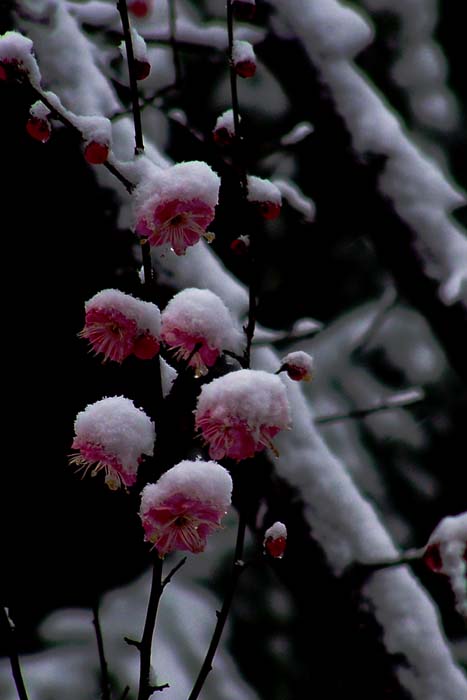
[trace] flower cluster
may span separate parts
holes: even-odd
[[[133,354],[140,359],[150,359],[156,355],[159,349],[159,340],[161,325],[159,308],[154,304],[137,299],[118,290],[112,289],[106,289],[98,293],[85,303],[85,324],[80,336],[88,340],[96,354],[103,354],[105,363],[109,359],[120,363],[129,356]]]
[[[145,534],[145,539],[153,544],[161,558],[173,550],[180,550],[198,553],[205,549],[207,536],[220,527],[221,521],[231,503],[232,481],[228,471],[215,462],[191,461],[185,460],[165,472],[155,484],[148,484],[142,491],[140,514]]]
[[[195,413],[195,424],[209,448],[209,454],[212,459],[220,459],[226,457],[239,461],[253,456],[267,447],[277,454],[271,439],[281,430],[289,427],[290,417],[285,387],[279,378],[264,371],[244,369],[217,378],[202,388]]]

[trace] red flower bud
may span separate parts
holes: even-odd
[[[255,16],[256,12],[256,6],[254,0],[232,0],[232,7],[235,18],[240,21],[248,21],[252,20]]]
[[[264,219],[269,220],[275,220],[279,216],[281,208],[280,204],[272,202],[266,201],[258,202],[255,203],[259,212]]]
[[[136,59],[134,63],[136,79],[139,81],[146,79],[149,75],[151,71],[151,65],[148,61],[137,60]]]
[[[84,156],[87,162],[95,165],[99,164],[103,164],[107,159],[109,152],[109,147],[107,144],[101,143],[94,141],[90,141],[85,147]]]
[[[241,61],[235,64],[235,70],[238,75],[243,78],[250,78],[254,76],[256,71],[256,64],[254,61],[244,60],[246,61]]]
[[[250,242],[248,236],[240,236],[232,241],[230,245],[230,249],[231,249],[233,253],[239,256],[242,256],[246,254],[248,250]]]
[[[150,3],[146,0],[133,0],[128,3],[128,11],[136,17],[141,18],[145,17],[149,13],[150,7]]]
[[[29,135],[34,139],[42,143],[46,143],[49,139],[51,135],[51,127],[49,121],[44,119],[41,119],[37,117],[30,117],[26,124],[26,130]]]
[[[425,565],[431,570],[436,573],[440,573],[443,569],[443,565],[438,544],[433,544],[428,546],[423,555],[422,559]]]

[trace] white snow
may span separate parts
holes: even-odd
[[[134,57],[136,61],[144,62],[148,62],[148,55],[146,43],[144,39],[136,29],[133,26],[131,29],[131,39]],[[127,54],[125,41],[122,41],[119,47],[122,57],[127,61]]]
[[[439,295],[444,303],[450,304],[460,300],[467,304],[467,240],[464,232],[450,217],[451,209],[465,203],[465,194],[458,191],[441,172],[437,164],[417,149],[404,132],[400,121],[378,94],[374,87],[350,59],[372,39],[372,34],[361,15],[333,0],[320,0],[310,3],[305,0],[289,0],[286,4],[279,0],[270,0],[303,44],[311,59],[318,67],[322,79],[329,88],[337,108],[351,134],[353,146],[358,153],[380,153],[389,156],[379,183],[380,190],[393,201],[397,213],[415,233],[415,245],[428,275],[440,282]]]
[[[166,328],[181,330],[195,337],[199,336],[205,339],[209,347],[220,351],[228,349],[234,352],[241,352],[244,339],[244,335],[234,324],[232,316],[223,301],[215,294],[208,289],[186,288],[175,295],[168,303],[162,313],[162,334]]]
[[[99,0],[88,0],[80,5],[74,1],[65,3],[70,13],[76,17],[80,22],[96,26],[114,26],[119,20],[119,14],[115,3],[110,3]]]
[[[312,199],[304,195],[298,186],[290,180],[282,179],[274,177],[272,182],[279,190],[283,198],[287,201],[290,206],[303,215],[305,221],[311,222],[315,219],[316,208]]]
[[[269,180],[250,175],[247,179],[248,191],[247,199],[251,202],[270,202],[274,204],[280,205],[282,201],[281,193],[278,187]]]
[[[46,106],[40,99],[31,105],[29,112],[32,117],[38,119],[44,120],[48,120],[50,114],[50,110]]]
[[[233,110],[229,109],[225,111],[217,118],[214,130],[215,131],[219,129],[226,129],[229,134],[234,134],[234,123]]]
[[[220,178],[207,163],[199,161],[192,161],[188,162],[182,162],[164,169],[152,169],[140,182],[134,193],[134,208],[136,220],[150,216],[155,206],[162,202],[173,200],[188,201],[194,199],[198,199],[213,208],[217,205],[220,183]]]
[[[214,505],[221,510],[227,510],[231,502],[232,486],[232,480],[228,471],[216,462],[212,461],[196,461],[184,460],[163,474],[155,484],[149,484],[144,487],[141,496],[141,507],[140,512],[144,513],[174,495],[182,495],[196,500]]]
[[[287,146],[294,145],[300,142],[313,132],[314,128],[311,123],[306,121],[302,121],[295,125],[292,130],[283,136],[280,140],[280,145]]]
[[[156,338],[160,338],[161,326],[161,315],[158,307],[154,303],[141,300],[115,289],[105,289],[97,293],[85,303],[85,310],[88,311],[92,309],[114,309],[118,311],[128,318],[136,322],[138,329],[143,332],[147,331]]]
[[[196,414],[201,415],[208,411],[215,417],[216,413],[229,414],[247,422],[251,426],[275,426],[283,429],[289,427],[290,419],[289,409],[285,387],[279,377],[261,370],[242,369],[220,377],[203,386],[198,399]]]
[[[253,47],[251,43],[244,40],[239,40],[237,39],[233,41],[232,52],[232,59],[234,64],[246,62],[256,64],[256,59]]]
[[[265,531],[264,536],[265,541],[269,538],[274,539],[281,538],[287,538],[287,529],[284,523],[280,522],[281,521],[277,521]]]
[[[222,52],[228,48],[228,37],[226,28],[224,24],[211,21],[200,25],[185,17],[177,17],[177,37],[178,41],[215,48]],[[265,33],[263,29],[245,25],[240,26],[236,25],[234,35],[237,40],[244,40],[254,44],[259,42],[264,39]],[[146,40],[168,40],[170,36],[169,26],[152,27],[150,31],[145,31],[144,36]]]
[[[313,369],[314,363],[313,357],[308,353],[301,350],[297,350],[289,353],[281,359],[281,366],[285,365],[289,365],[294,368],[305,370],[309,374],[311,374]]]
[[[442,564],[442,573],[449,577],[450,583],[454,593],[457,611],[467,620],[467,564],[463,558],[467,548],[467,511],[456,516],[445,517],[438,525],[430,536],[427,546],[432,545],[438,545]]]
[[[116,457],[122,466],[131,470],[138,466],[138,460],[142,454],[149,455],[153,454],[155,435],[154,424],[142,409],[137,408],[131,400],[122,396],[107,397],[87,406],[84,410],[78,413],[74,425],[76,437],[82,442],[87,442],[102,446],[106,453]]]
[[[71,115],[68,111],[67,115],[73,123],[80,131],[83,137],[85,143],[95,142],[104,145],[109,145],[111,141],[112,126],[110,120],[105,117],[97,116],[91,116]]]

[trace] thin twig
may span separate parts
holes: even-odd
[[[128,695],[130,691],[130,687],[128,684],[124,689],[122,694],[119,700],[126,700],[126,698]]]
[[[126,0],[117,0],[117,8],[120,14],[126,50],[132,108],[135,137],[135,154],[138,155],[144,151],[144,145],[141,118],[141,113],[139,103],[138,87],[136,75],[134,54],[127,5]]]
[[[107,663],[105,655],[103,638],[99,614],[99,605],[97,600],[92,607],[93,617],[93,625],[95,629],[96,639],[97,643],[100,667],[101,696],[102,700],[111,700],[111,686]]]
[[[79,128],[62,112],[57,109],[48,99],[43,92],[32,85],[28,84],[33,95],[45,105],[49,109],[52,118],[58,120],[82,139],[83,136]],[[115,165],[105,161],[102,165],[115,177],[123,184],[129,194],[133,192],[136,186],[128,180],[118,169]]]
[[[396,304],[398,300],[398,296],[397,292],[393,287],[389,287],[384,293],[379,303],[379,306],[373,318],[365,331],[362,335],[358,342],[358,345],[353,349],[352,354],[354,357],[358,357],[363,354],[371,341],[380,329],[387,318],[387,314]]]
[[[187,560],[187,557],[185,556],[169,573],[163,580],[162,583],[162,588],[164,589],[170,582],[172,578],[178,571],[180,569],[184,566]]]
[[[8,655],[10,659],[10,663],[13,677],[17,691],[19,700],[29,700],[22,674],[16,643],[16,629],[7,609],[0,605],[0,614],[3,621],[6,632],[6,636],[8,641]]]
[[[231,0],[227,0],[228,55],[232,106],[234,133],[233,163],[239,177],[241,202],[246,206],[248,187],[240,123],[240,111],[237,86],[237,75],[233,59],[233,44],[234,40],[233,25],[233,12]],[[248,250],[249,278],[248,291],[249,289],[248,320],[244,329],[246,337],[246,345],[243,360],[243,366],[249,369],[250,365],[251,348],[256,324],[257,298],[258,288],[256,238],[252,231],[250,237],[250,244]]]
[[[159,602],[163,590],[161,578],[162,574],[163,560],[155,553],[152,575],[151,588],[143,634],[139,645],[140,659],[140,674],[138,695],[136,700],[147,700],[150,696],[157,688],[151,685],[150,677],[152,642]]]
[[[426,398],[422,388],[418,388],[397,394],[375,406],[362,409],[358,409],[343,413],[330,414],[321,416],[314,417],[314,423],[319,424],[324,424],[342,421],[349,419],[357,419],[365,417],[372,414],[387,410],[392,410],[398,408],[403,408],[422,401]]]
[[[245,567],[243,560],[242,560],[246,527],[246,519],[240,510],[234,560],[229,585],[225,595],[221,609],[217,615],[217,621],[210,644],[201,668],[192,690],[187,700],[196,700],[198,697],[209,674],[212,669],[212,665],[230,610],[239,578]]]
[[[168,0],[169,18],[170,44],[172,50],[175,78],[175,86],[180,86],[182,79],[181,63],[180,54],[176,37],[176,27],[177,13],[176,0]]]

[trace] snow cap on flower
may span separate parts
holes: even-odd
[[[35,58],[33,55],[33,43],[30,39],[15,31],[8,31],[0,37],[0,79],[5,80],[12,78],[21,77],[22,74],[26,74],[33,87],[40,88],[41,78],[40,72]]]
[[[253,47],[250,42],[243,40],[234,40],[232,48],[232,61],[235,68],[235,72],[241,77],[246,78],[252,77],[256,71],[256,59]]]
[[[221,146],[226,146],[231,144],[235,136],[235,131],[233,111],[232,109],[228,109],[217,118],[213,131],[213,138],[216,143]]]
[[[266,219],[270,220],[275,219],[279,215],[282,202],[282,196],[280,190],[269,180],[253,176],[248,176],[247,181],[248,190],[247,199],[257,207],[260,214]]]
[[[214,364],[222,351],[227,349],[233,351],[239,350],[243,337],[239,330],[234,327],[232,318],[223,301],[215,294],[208,289],[187,288],[175,295],[170,301],[162,313],[162,325],[161,336],[164,343],[174,350],[177,358],[187,360],[196,346],[201,345],[191,358],[189,363],[195,370],[196,376],[201,376],[207,373],[209,367]]]
[[[110,150],[111,138],[111,123],[108,118],[100,116],[89,116],[73,115],[72,122],[81,132],[84,144],[84,155],[86,160],[91,164],[101,164],[106,161]]]
[[[204,550],[207,538],[212,532],[220,527],[221,520],[231,503],[232,480],[227,470],[215,462],[194,461],[184,460],[163,474],[155,484],[148,484],[142,492],[140,515],[145,533],[146,541],[152,542],[161,558],[173,550],[180,550],[198,553]]]
[[[215,379],[202,387],[195,413],[195,424],[209,448],[210,458],[217,459],[228,457],[238,461],[251,457],[268,446],[277,454],[271,440],[281,430],[289,427],[290,417],[285,387],[279,377],[260,370],[243,369]]]
[[[51,133],[51,125],[49,119],[50,111],[42,101],[38,100],[29,109],[30,117],[26,124],[26,129],[29,135],[36,140],[45,143],[49,140]]]
[[[425,564],[434,571],[448,577],[453,591],[456,603],[456,608],[463,617],[467,618],[467,512],[458,515],[444,518],[435,529],[428,540],[423,557]]]
[[[150,74],[151,66],[148,57],[146,43],[144,39],[135,28],[131,27],[131,36],[134,59],[135,67],[134,65],[137,80],[144,80]],[[125,41],[122,41],[119,47],[121,54],[125,61],[127,61],[127,54]]]
[[[286,371],[290,378],[295,381],[311,381],[312,377],[313,363],[313,357],[304,351],[297,351],[287,354],[281,361],[281,366],[279,371]]]
[[[198,161],[180,163],[168,168],[161,169],[141,182],[134,194],[135,228],[137,235],[147,239],[151,246],[170,245],[177,255],[183,255],[188,247],[198,242],[202,236],[211,241],[214,235],[207,232],[207,228],[214,218],[219,193],[220,181],[219,177],[206,163]]]
[[[71,458],[70,463],[84,469],[84,475],[90,468],[93,476],[103,469],[105,475],[105,482],[112,491],[122,485],[126,487],[135,484],[138,466],[144,455],[152,456],[155,437],[155,428],[150,418],[129,399],[122,396],[117,396],[103,399],[89,405],[77,415],[74,426],[76,434],[71,447],[78,452]]]
[[[285,551],[287,539],[287,528],[282,522],[276,521],[273,525],[266,530],[264,534],[263,546],[265,550],[271,557],[278,558],[282,558]]]
[[[133,354],[140,359],[150,359],[156,355],[159,350],[159,339],[161,331],[161,324],[160,311],[155,304],[138,299],[115,289],[106,289],[99,292],[85,303],[85,325],[79,336],[88,340],[96,354],[104,354],[104,362],[110,359],[120,363],[129,356]]]

